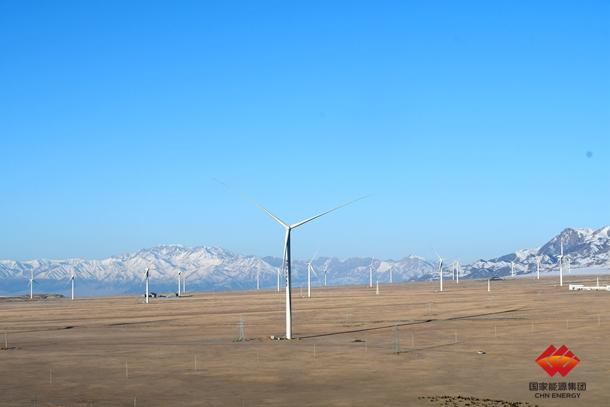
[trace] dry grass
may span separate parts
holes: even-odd
[[[574,292],[558,288],[556,279],[493,282],[493,292],[487,293],[487,281],[446,282],[446,292],[437,293],[437,284],[383,285],[379,297],[373,289],[358,287],[314,289],[311,300],[294,295],[294,330],[299,339],[291,341],[271,341],[269,335],[281,336],[284,331],[284,296],[273,291],[199,294],[179,299],[154,299],[146,306],[141,298],[125,297],[91,299],[0,302],[0,344],[4,346],[3,330],[8,332],[8,349],[0,351],[0,406],[257,406],[280,405],[368,406],[505,405],[503,401],[545,405],[606,405],[610,396],[610,357],[608,353],[610,293]],[[566,344],[583,360],[567,378],[550,378],[533,361],[550,344]],[[530,381],[564,381],[587,382],[588,389],[579,400],[539,401],[527,387]],[[242,316],[248,341],[235,342]],[[399,326],[400,354],[396,354],[395,325]]]

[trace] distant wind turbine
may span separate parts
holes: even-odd
[[[33,286],[35,281],[34,278],[33,269],[31,269],[30,272],[29,284],[30,294],[30,299],[33,299]]]
[[[537,278],[539,281],[540,277],[540,273],[542,257],[541,256],[537,256],[536,259],[536,264]]]
[[[183,286],[182,287],[182,293],[180,294],[186,294],[187,290],[186,289],[186,280],[190,278],[197,273],[197,269],[189,274],[184,276],[182,279]]]
[[[74,300],[75,296],[75,275],[74,271],[72,271],[70,280],[71,282],[71,300]]]
[[[440,292],[443,292],[443,259],[437,253],[437,255],[439,262],[439,276],[440,288]]]
[[[312,272],[317,275],[312,264],[312,263],[315,258],[317,254],[317,252],[316,252],[307,264],[307,286],[308,292],[307,297],[311,299],[311,276]]]
[[[148,304],[149,302],[149,278],[150,276],[149,269],[150,268],[146,267],[145,272],[145,277],[144,275],[145,283],[145,303]]]
[[[374,257],[371,261],[371,263],[369,266],[369,288],[372,288],[373,286],[373,269]]]
[[[561,240],[560,246],[561,246],[560,250],[560,254],[558,257],[559,262],[560,280],[560,285],[562,288],[563,284],[563,262],[564,254],[563,243]]]

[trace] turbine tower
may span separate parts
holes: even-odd
[[[459,284],[459,278],[460,266],[460,262],[461,261],[457,260],[456,265],[456,284]]]
[[[324,275],[324,285],[326,288],[327,284],[327,278],[328,268],[328,264],[329,263],[325,262]]]
[[[70,278],[71,282],[71,300],[74,300],[75,295],[75,275],[73,270]]]
[[[437,254],[439,261],[439,276],[440,288],[440,292],[443,292],[443,259]]]
[[[34,282],[33,269],[31,269],[30,272],[29,286],[30,290],[30,299],[33,299],[33,286]]]
[[[372,259],[369,268],[369,288],[372,288],[373,286],[373,267],[374,259]]]
[[[285,233],[284,242],[284,266],[286,282],[286,298],[285,302],[286,308],[286,339],[292,339],[292,323],[291,274],[291,235],[293,230],[303,225],[321,217],[364,198],[365,197],[361,197],[316,215],[293,224],[289,224],[285,222],[261,205],[253,201],[253,203],[284,228]]]
[[[256,276],[256,289],[259,290],[260,290],[260,271],[257,267]]]
[[[536,259],[536,265],[537,277],[538,281],[540,279],[540,275],[541,263],[542,258],[541,256],[537,256]]]
[[[182,296],[181,295],[182,277],[182,271],[179,271],[178,274],[178,297]]]
[[[149,275],[150,275],[148,266],[147,268],[146,266],[145,273],[145,303],[148,304],[149,302]]]
[[[311,274],[313,273],[317,275],[313,266],[312,263],[315,258],[317,254],[317,251],[312,257],[307,264],[307,297],[311,299]]]
[[[515,262],[513,261],[511,261],[511,277],[515,277],[515,268],[514,270]]]
[[[561,242],[561,245],[560,254],[558,257],[559,261],[560,281],[560,285],[562,288],[563,284],[563,263],[564,253],[563,246],[563,242]]]

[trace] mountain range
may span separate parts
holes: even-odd
[[[242,255],[217,247],[185,247],[178,245],[163,245],[101,260],[70,259],[64,260],[34,260],[26,261],[0,260],[0,295],[24,294],[28,289],[28,278],[33,272],[35,281],[34,292],[67,292],[70,277],[73,273],[76,277],[77,290],[80,295],[100,295],[138,292],[142,290],[144,271],[149,266],[153,291],[176,291],[179,271],[185,277],[187,290],[222,290],[251,289],[256,287],[256,275],[259,274],[261,288],[276,288],[278,268],[281,264],[281,258]],[[539,248],[521,250],[489,260],[479,260],[461,267],[463,278],[481,278],[510,275],[512,262],[518,275],[535,272],[537,257],[541,258],[543,274],[556,269],[562,241],[564,246],[564,253],[572,268],[606,268],[610,261],[610,226],[599,229],[566,229]],[[322,285],[326,274],[328,285],[368,284],[369,268],[373,268],[374,278],[382,282],[388,282],[391,274],[394,282],[422,281],[438,279],[437,262],[411,255],[398,260],[385,260],[357,257],[342,260],[334,257],[320,257],[313,260],[312,264],[316,273],[313,278],[313,285]],[[296,288],[306,285],[307,261],[293,260],[293,283]],[[446,266],[446,276],[451,277],[451,263]]]

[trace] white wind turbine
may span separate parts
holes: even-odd
[[[75,296],[75,275],[74,271],[72,271],[70,281],[71,279],[71,300],[74,300]]]
[[[146,266],[144,278],[145,280],[145,303],[148,304],[149,302],[149,276],[150,278],[149,268],[147,267]]]
[[[307,264],[307,288],[308,292],[307,297],[311,299],[311,276],[312,272],[317,275],[312,264],[312,263],[315,258],[317,254],[317,251],[312,257]]]
[[[458,259],[456,262],[456,284],[459,284],[459,276],[461,265],[460,267],[460,262]]]
[[[182,287],[182,273],[181,269],[178,273],[178,297],[180,297],[182,293],[181,291]]]
[[[324,287],[328,286],[327,285],[327,279],[328,267],[328,263],[326,260],[324,267]]]
[[[369,288],[372,288],[373,286],[373,269],[374,257],[371,261],[371,263],[369,266]]]
[[[33,269],[31,269],[30,272],[29,284],[30,294],[30,299],[33,299],[33,289],[34,281]]]
[[[197,269],[189,274],[184,276],[182,279],[182,290],[181,294],[183,294],[183,295],[187,293],[186,286],[186,282],[188,278],[190,278],[197,273]]]
[[[293,224],[289,224],[285,222],[258,203],[249,199],[253,203],[284,228],[285,232],[284,245],[284,266],[286,282],[286,299],[285,303],[286,307],[286,339],[292,339],[292,324],[291,273],[291,234],[293,230],[305,224],[364,198],[365,197],[361,197],[316,215]]]
[[[513,261],[511,261],[511,277],[515,277],[515,262]]]
[[[536,256],[536,264],[537,278],[539,281],[540,277],[540,272],[541,266],[542,256]]]
[[[564,253],[563,246],[563,242],[561,242],[560,245],[561,245],[560,254],[558,257],[559,262],[560,280],[560,285],[562,288],[563,284],[563,263]]]
[[[439,260],[439,276],[440,288],[440,292],[443,292],[443,259],[437,253],[437,256]]]

